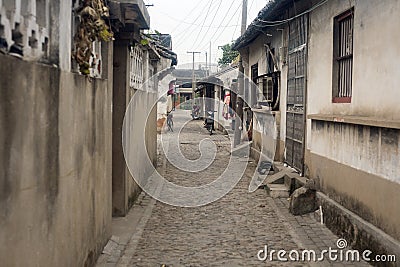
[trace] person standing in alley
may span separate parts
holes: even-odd
[[[171,111],[167,113],[167,122],[168,130],[172,132],[173,132],[173,116],[172,111]]]

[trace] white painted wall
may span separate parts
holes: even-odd
[[[400,107],[399,103],[400,95],[400,71],[398,59],[400,59],[400,33],[399,29],[400,19],[398,15],[400,11],[400,1],[381,1],[369,0],[353,1],[329,1],[323,6],[314,10],[310,15],[310,38],[308,60],[308,114],[320,113],[371,116],[389,119],[400,119]],[[332,94],[333,28],[333,18],[351,7],[355,5],[354,23],[353,88],[352,104],[339,104],[331,102]]]
[[[399,66],[400,52],[400,32],[398,28],[400,24],[400,1],[350,0],[352,1],[329,1],[321,7],[314,10],[310,15],[310,35],[308,59],[308,77],[307,114],[321,114],[350,115],[370,117],[380,120],[400,120],[400,107],[399,103],[400,95],[400,70]],[[378,138],[370,140],[368,134],[371,128],[365,127],[362,134],[358,135],[350,125],[336,132],[331,129],[311,129],[311,119],[307,119],[307,147],[311,152],[350,166],[400,183],[400,172],[398,168],[400,161],[400,157],[398,144],[389,145],[384,141],[385,134],[378,130]],[[354,21],[353,90],[352,103],[346,104],[332,103],[333,28],[334,17],[352,7],[354,6]]]

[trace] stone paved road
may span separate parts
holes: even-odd
[[[176,207],[161,203],[142,193],[127,217],[114,219],[113,233],[116,237],[109,244],[109,251],[98,259],[98,266],[368,266],[364,263],[334,263],[327,261],[317,263],[297,262],[259,261],[256,253],[267,245],[269,249],[281,250],[326,249],[330,246],[336,248],[335,243],[338,238],[326,228],[315,221],[311,215],[293,217],[287,210],[288,201],[284,199],[273,199],[268,196],[266,191],[260,189],[253,193],[248,193],[248,184],[257,164],[250,162],[243,178],[231,192],[221,199],[211,204],[195,208],[186,208]],[[198,142],[207,136],[217,143],[217,156],[212,164],[205,172],[195,173],[184,172],[167,163],[160,167],[168,180],[181,185],[190,186],[196,186],[210,182],[220,175],[226,166],[229,157],[230,145],[227,136],[219,134],[208,136],[206,131],[202,126],[200,121],[194,121],[187,124],[180,137],[182,153],[188,158],[195,159],[199,157]],[[177,133],[168,133],[174,137]]]

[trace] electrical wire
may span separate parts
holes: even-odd
[[[231,39],[234,40],[238,26],[240,25],[239,22],[240,24],[240,19],[241,19],[239,15],[238,18],[237,26],[236,26]]]
[[[247,12],[247,15],[249,15],[253,5],[255,1],[256,0],[252,0],[252,1],[249,8]]]
[[[250,3],[250,8],[248,9],[247,16],[248,14],[248,17],[251,12],[251,10],[255,1],[256,0],[252,0],[251,5]],[[233,42],[235,40],[235,36],[237,29],[237,27],[235,27],[235,29],[233,33],[231,40],[232,39]],[[238,22],[237,26],[241,25],[239,24],[240,22],[240,17],[238,17]]]
[[[192,51],[193,49],[194,44],[196,44],[198,39],[201,34],[201,33],[203,30],[204,25],[210,13],[209,11],[210,11],[213,1],[214,0],[211,0],[211,2],[204,18],[202,25],[198,34],[197,35],[195,40],[192,45]],[[222,2],[222,0],[220,0],[220,5],[219,3],[218,10]],[[207,34],[208,30],[207,31],[205,35]],[[218,11],[217,9],[217,11],[216,14]],[[212,26],[212,21],[211,24]]]
[[[259,19],[255,19],[258,21],[262,23],[269,23],[277,25],[280,25],[291,21],[314,10],[319,7],[328,2],[330,0],[325,0],[315,5],[309,9],[299,14],[287,19],[283,20],[271,21],[267,21]],[[271,26],[269,25],[264,25],[267,26]]]
[[[255,19],[259,22],[261,22],[261,24],[258,24],[254,22],[251,25],[258,28],[274,27],[286,24],[291,21],[297,18],[310,12],[328,2],[330,0],[325,0],[317,4],[311,8],[299,14],[288,19],[283,20],[271,21],[267,21],[259,19]],[[267,24],[262,24],[262,23],[266,23]]]
[[[222,20],[216,31],[214,32],[210,39],[211,41],[212,39],[215,43],[219,38],[218,36],[216,39],[213,39],[215,35],[219,32],[218,30],[223,27],[222,24],[225,20],[226,18],[229,14],[229,12],[233,6],[233,2],[225,16]],[[227,24],[231,23],[232,19],[236,16],[242,5],[241,2],[239,5],[227,23]],[[204,45],[201,50],[206,49]],[[240,15],[239,18],[240,20]]]
[[[216,17],[221,6],[223,0],[220,0],[219,5],[210,24],[212,25]],[[197,42],[198,38],[195,39],[197,40],[193,43],[192,48],[196,46],[197,44]],[[210,28],[209,27],[204,35],[206,37],[208,33]],[[218,30],[219,25],[217,28]],[[200,34],[197,36],[198,37],[200,35]],[[228,9],[228,11],[227,14],[229,11]],[[233,4],[233,1],[232,2]],[[231,5],[232,7],[232,4]]]
[[[187,19],[190,15],[191,16],[193,11],[199,7],[202,2],[203,1],[198,1],[197,5],[194,6],[191,10],[186,16],[183,20]],[[172,35],[173,32],[177,29],[178,29],[179,26],[181,26],[181,24],[177,24],[170,32],[169,30],[169,34]],[[163,12],[158,11],[161,13],[174,20],[176,20],[175,18]],[[161,42],[164,41],[165,38],[168,38],[166,37],[162,39]],[[200,14],[196,19],[196,20],[200,17],[201,13]],[[197,26],[198,25],[192,24],[193,25]]]
[[[166,13],[162,12],[159,12],[162,14],[168,17],[173,20],[174,20],[183,24],[192,25],[192,26],[201,27],[201,25],[200,24],[196,24],[186,21],[178,19],[175,18]],[[241,24],[232,24],[234,25],[221,26],[227,28],[232,27],[236,27],[240,25]],[[209,25],[205,25],[204,28],[217,28],[218,26]],[[172,33],[172,32],[173,31],[169,32]]]
[[[178,36],[176,40],[178,44],[186,38],[187,34],[191,35],[192,33],[193,35],[193,31],[190,31],[191,25],[190,25],[183,30],[183,31],[176,35]],[[200,18],[203,13],[204,15],[204,10],[205,9],[201,10],[199,14],[193,22],[193,24]],[[212,0],[210,0],[206,3],[208,3],[212,2]],[[207,4],[206,6],[208,6]]]
[[[192,35],[196,32],[193,30],[191,30],[191,26],[189,26],[184,30],[178,34],[177,35],[178,37],[176,39],[176,44],[175,46],[176,48],[181,46],[188,38],[187,37]],[[199,15],[193,23],[194,24],[201,15],[204,14],[205,9],[203,9],[200,13]],[[208,3],[210,3],[209,1]]]
[[[227,17],[229,13],[229,12],[233,6],[234,2],[233,0],[229,8],[221,22],[217,29],[210,38],[210,40],[213,40],[214,42],[219,39],[218,38],[214,40],[213,39],[216,34],[217,34],[221,27],[223,22],[224,22]],[[231,17],[227,24],[228,26],[231,21],[232,21],[233,17],[235,17],[236,14],[239,10],[242,5],[243,4],[240,4],[233,15]]]
[[[203,1],[199,1],[197,5],[191,10],[183,20],[185,20],[191,16],[192,12],[197,8],[199,7],[202,2]],[[170,33],[174,32],[180,25],[181,24],[177,24],[171,31]],[[171,17],[172,19],[172,16]]]

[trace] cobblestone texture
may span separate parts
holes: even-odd
[[[129,225],[130,221],[135,226],[128,226],[126,232],[119,233],[122,237],[119,245],[111,255],[102,255],[98,261],[98,266],[260,266],[369,266],[364,263],[334,263],[327,261],[315,263],[266,261],[262,262],[257,259],[257,252],[266,246],[270,249],[291,251],[290,250],[314,249],[318,251],[331,247],[336,248],[337,237],[328,230],[325,226],[318,223],[311,215],[293,216],[288,212],[288,199],[271,199],[265,190],[260,189],[253,193],[248,193],[248,185],[256,167],[256,163],[250,161],[244,177],[230,193],[216,202],[202,207],[192,208],[183,208],[171,206],[158,202],[143,192],[128,216],[128,220],[116,219],[115,224],[125,223]],[[200,156],[197,142],[206,137],[210,138],[215,141],[218,147],[217,157],[212,164],[206,171],[198,173],[190,173],[184,172],[167,163],[162,170],[168,180],[181,185],[190,186],[196,186],[210,182],[218,177],[226,166],[229,157],[230,143],[227,136],[219,134],[208,136],[200,121],[193,121],[186,126],[180,137],[182,153],[188,158],[194,160]]]

